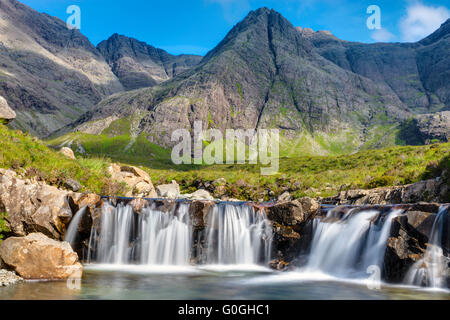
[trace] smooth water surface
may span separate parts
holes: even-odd
[[[172,300],[185,299],[189,300],[206,299],[221,299],[225,300],[240,299],[253,299],[257,300],[276,299],[294,300],[311,299],[441,299],[450,300],[450,291],[429,290],[409,287],[382,286],[380,290],[370,290],[363,281],[345,281],[319,273],[287,272],[283,273],[271,271],[262,267],[245,265],[237,266],[172,267],[168,266],[155,266],[91,265],[86,266],[80,288],[70,289],[65,281],[57,282],[26,282],[10,287],[0,288],[0,299],[40,299],[44,300],[79,299],[119,299],[148,300],[167,299]]]

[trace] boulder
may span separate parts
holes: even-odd
[[[82,188],[81,184],[77,181],[73,179],[67,179],[63,184],[63,186],[67,189],[72,191],[77,192]]]
[[[320,206],[318,202],[310,198],[305,198],[296,200],[278,203],[273,206],[267,208],[266,211],[269,219],[278,223],[282,225],[292,226],[306,222],[312,218],[316,213],[319,210]]]
[[[74,153],[73,150],[67,147],[64,147],[60,149],[60,153],[67,157],[67,158],[75,160],[76,158]]]
[[[150,176],[144,171],[136,167],[130,166],[120,166],[116,164],[112,164],[108,169],[109,175],[110,173],[112,179],[120,183],[125,183],[130,191],[125,195],[129,197],[135,196],[138,197],[143,197],[156,198],[157,196],[156,192],[151,180]]]
[[[287,192],[285,192],[278,197],[278,202],[283,202],[292,200],[292,198],[289,192],[285,191]]]
[[[6,100],[6,99],[1,96],[0,97],[0,123],[6,124],[16,118],[16,114],[9,106]]]
[[[179,186],[176,181],[172,181],[172,182],[173,183],[169,184],[160,185],[156,187],[157,196],[163,198],[175,199],[179,197],[180,195],[180,190]]]
[[[72,249],[69,243],[56,241],[47,237],[41,233],[34,233],[24,237],[12,237],[5,240],[0,243],[0,256],[4,263],[25,279],[38,279],[59,280],[71,278],[81,278],[82,274],[82,266],[78,261],[78,256]]]
[[[15,173],[9,170],[0,169],[0,208],[7,212],[7,221],[13,235],[22,236],[35,232],[40,232],[54,239],[61,239],[64,233],[66,226],[72,217],[72,211],[70,203],[70,199],[73,193],[50,186],[42,182],[35,182],[33,183],[17,178]]]
[[[208,191],[201,189],[200,189],[189,195],[188,198],[194,200],[210,200],[210,201],[214,200],[214,196],[213,198]]]

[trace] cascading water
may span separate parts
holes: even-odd
[[[442,206],[439,211],[433,224],[426,251],[423,259],[420,260],[413,265],[408,272],[405,278],[405,282],[410,285],[430,287],[433,288],[441,288],[446,287],[446,272],[448,263],[450,262],[448,258],[444,255],[442,247],[443,239],[443,229],[445,220],[448,213],[448,207]]]
[[[391,227],[392,219],[401,214],[403,210],[394,210],[384,217],[377,211],[373,210],[357,212],[350,210],[340,219],[335,216],[335,212],[332,209],[323,220],[319,218],[314,221],[313,236],[309,258],[305,270],[314,272],[319,271],[341,277],[347,278],[367,276],[366,271],[369,266],[377,266],[381,269],[383,262],[387,240]]]
[[[241,206],[226,204],[220,204],[215,206],[209,220],[209,227],[207,231],[207,241],[208,245],[207,264],[255,264],[262,263],[267,264],[270,259],[272,233],[272,229],[269,224],[264,209],[256,212],[251,206]]]
[[[64,240],[74,246],[77,239],[78,233],[78,227],[86,211],[86,207],[83,207],[75,214],[66,232],[66,234]]]
[[[152,265],[160,264],[167,265],[186,265],[190,263],[191,238],[192,231],[190,226],[189,217],[189,204],[181,204],[177,212],[170,215],[160,211],[149,208],[143,208],[142,217],[140,221],[140,248],[141,252],[140,257],[140,263]]]
[[[187,202],[179,202],[174,204],[170,210],[161,210],[155,203],[151,202],[138,213],[134,212],[131,205],[119,204],[115,207],[105,200],[99,222],[92,227],[88,248],[88,262],[105,264],[176,265],[189,265],[192,260],[201,261],[207,264],[228,264],[244,265],[267,264],[270,258],[272,234],[272,228],[266,217],[264,210],[255,211],[252,207],[246,204],[220,203],[215,205],[205,215],[206,229],[199,233],[201,237],[198,242],[200,250],[193,250],[193,237],[194,231],[189,213],[191,204]],[[67,240],[76,239],[76,233],[81,217],[84,213],[80,211],[74,218],[69,228]]]

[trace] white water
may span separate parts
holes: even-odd
[[[159,265],[174,266],[187,266],[191,264],[193,238],[193,230],[189,214],[190,203],[178,203],[171,212],[164,212],[159,210],[153,205],[143,208],[141,213],[137,214],[133,212],[132,207],[120,204],[116,207],[106,202],[102,209],[99,230],[92,228],[89,244],[88,262],[113,265],[134,264],[153,266]],[[214,206],[208,214],[208,227],[204,232],[204,239],[201,245],[205,247],[204,251],[200,250],[200,254],[206,255],[203,260],[208,264],[227,265],[255,265],[269,262],[272,236],[272,229],[266,217],[264,211],[256,212],[249,205],[233,204],[219,204]],[[72,224],[77,226],[78,222],[73,220]]]
[[[334,212],[330,211],[325,220],[317,219],[314,222],[314,233],[308,262],[305,268],[305,272],[321,272],[335,276],[344,278],[367,277],[367,268],[371,266],[376,266],[381,269],[383,263],[387,240],[391,227],[392,219],[401,214],[402,210],[395,210],[390,213],[384,218],[378,218],[379,212],[374,210],[364,211],[353,214],[354,211],[351,210],[338,221],[335,221]]]
[[[424,286],[432,288],[441,288],[446,287],[445,278],[445,274],[448,262],[446,257],[444,256],[442,248],[442,243],[444,220],[449,208],[442,206],[439,211],[433,224],[432,230],[429,239],[426,252],[423,259],[420,260],[413,265],[408,272],[405,278],[406,285],[407,284],[418,286]]]
[[[190,261],[190,253],[192,240],[191,238],[192,232],[189,219],[189,204],[181,204],[176,213],[169,214],[150,208],[144,208],[141,214],[140,224],[141,252],[140,260],[141,264],[154,265],[162,264],[163,265],[187,265]]]
[[[272,233],[272,229],[263,210],[256,212],[252,207],[245,205],[240,206],[227,204],[221,204],[214,207],[212,212],[209,216],[209,226],[207,230],[207,241],[208,245],[207,260],[207,264],[232,264],[255,265],[259,263],[267,264],[270,259]]]
[[[83,207],[75,214],[66,232],[65,236],[64,241],[68,242],[73,246],[74,246],[76,239],[78,235],[78,229],[80,222],[86,211],[86,207]]]

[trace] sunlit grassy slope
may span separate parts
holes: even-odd
[[[336,194],[340,190],[359,188],[371,188],[412,183],[430,177],[438,176],[443,169],[450,167],[449,161],[450,143],[421,146],[395,146],[383,149],[365,150],[349,155],[321,156],[294,156],[283,152],[280,161],[280,169],[278,174],[271,176],[261,176],[259,165],[223,165],[201,166],[186,165],[176,166],[171,163],[169,151],[151,143],[143,136],[133,139],[128,135],[113,137],[106,135],[91,135],[79,133],[73,133],[48,142],[53,146],[70,145],[74,150],[78,149],[86,152],[84,156],[107,157],[114,161],[144,166],[156,184],[169,182],[174,179],[180,183],[185,191],[193,191],[200,181],[213,181],[221,176],[228,181],[228,193],[235,197],[245,199],[267,199],[268,189],[277,195],[287,190],[298,196],[306,195],[313,196],[328,196]]]

